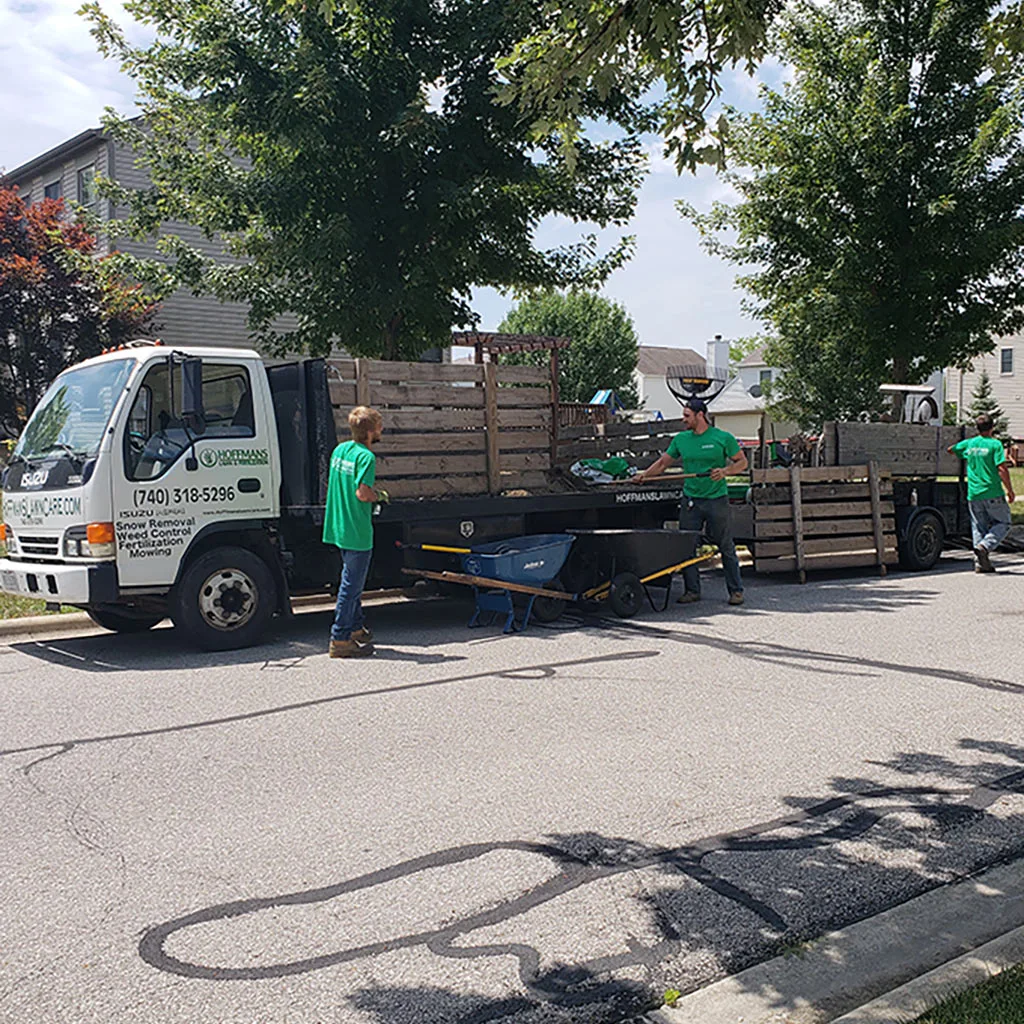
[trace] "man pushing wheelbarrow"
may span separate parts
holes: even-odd
[[[744,600],[739,564],[732,535],[726,477],[746,471],[748,460],[733,435],[709,424],[706,403],[699,398],[690,398],[683,407],[683,418],[687,429],[675,435],[666,451],[652,466],[631,478],[632,484],[639,484],[661,475],[677,460],[681,461],[685,475],[679,521],[680,531],[693,531],[691,557],[695,552],[701,530],[717,545],[720,553],[731,605],[742,605]],[[683,568],[684,592],[677,600],[683,604],[695,603],[701,599],[701,585],[698,565]]]

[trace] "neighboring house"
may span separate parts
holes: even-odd
[[[734,374],[723,391],[711,404],[715,425],[744,440],[757,440],[766,403],[762,388],[767,383],[771,383],[779,373],[778,369],[770,366],[765,360],[762,349],[752,352],[737,364]],[[799,430],[795,423],[775,420],[769,417],[767,424],[767,440],[784,439]]]
[[[23,198],[33,202],[48,198],[62,198],[70,204],[79,204],[93,211],[102,222],[127,212],[116,208],[112,202],[98,195],[95,182],[97,177],[107,177],[131,189],[144,189],[150,184],[147,172],[138,166],[133,154],[112,140],[100,129],[90,129],[3,175],[1,181],[6,185],[17,185]],[[211,296],[197,296],[180,289],[164,299],[156,316],[157,336],[166,344],[246,346],[250,344],[246,324],[247,306],[239,303],[222,303]],[[219,246],[209,241],[194,226],[169,221],[164,228],[211,256],[225,256]],[[141,258],[160,258],[152,240],[141,242],[121,238],[116,244],[121,250]]]
[[[666,374],[669,367],[683,365],[705,367],[705,358],[691,349],[640,345],[638,352],[638,364],[634,375],[640,407],[649,418],[655,418],[659,412],[665,420],[678,419],[682,414],[681,405],[668,388]]]
[[[987,371],[992,387],[993,396],[1008,418],[1008,434],[1015,439],[1024,439],[1024,335],[1016,335],[998,340],[993,351],[975,359],[971,369],[967,371],[946,369],[946,400],[955,403],[962,412],[961,418],[966,418],[981,371]]]

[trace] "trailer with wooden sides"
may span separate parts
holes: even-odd
[[[961,459],[947,453],[947,448],[966,436],[966,428],[894,423],[828,422],[823,431],[815,467],[756,470],[752,473],[750,540],[757,572],[796,572],[802,580],[810,570],[878,565],[880,573],[896,562],[916,571],[933,567],[947,541],[971,535]]]

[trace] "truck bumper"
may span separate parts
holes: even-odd
[[[58,603],[81,605],[116,601],[118,594],[117,568],[113,562],[79,566],[43,564],[0,559],[0,592]]]

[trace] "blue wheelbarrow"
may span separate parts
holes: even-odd
[[[543,621],[553,621],[577,595],[554,589],[555,581],[567,558],[575,537],[568,534],[546,534],[519,537],[484,544],[471,548],[458,548],[435,545],[405,545],[423,550],[461,555],[463,573],[439,572],[406,568],[401,570],[406,574],[439,581],[469,585],[474,589],[475,611],[468,625],[472,627],[492,623],[497,616],[505,616],[504,633],[524,630],[536,609]],[[528,599],[521,620],[517,622],[513,594],[525,595]]]

